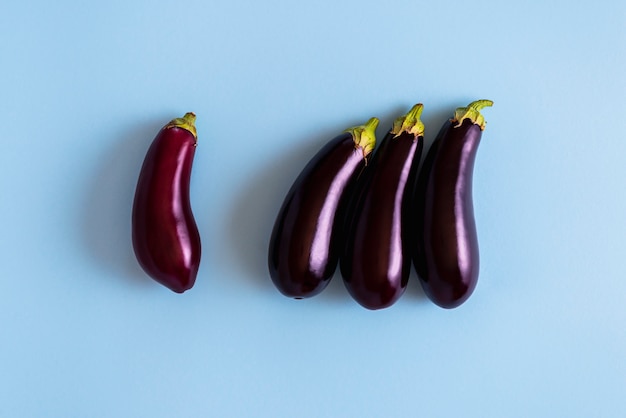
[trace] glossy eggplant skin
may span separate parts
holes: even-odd
[[[166,126],[157,135],[148,150],[142,166],[136,189],[132,214],[132,241],[137,260],[146,273],[158,282],[177,293],[183,293],[194,285],[200,262],[201,245],[198,229],[191,209],[189,191],[192,165],[197,143],[195,135],[188,130],[177,126]]]
[[[354,299],[365,308],[372,310],[386,308],[395,303],[404,292],[408,281],[411,265],[410,238],[412,233],[407,217],[410,213],[413,186],[423,146],[423,137],[407,132],[401,133],[397,136],[390,132],[385,136],[374,155],[362,182],[359,182],[349,224],[344,252],[340,261],[340,267],[346,288]]]
[[[352,134],[345,132],[328,143],[310,160],[293,184],[286,196],[275,222],[269,245],[268,264],[271,279],[280,292],[286,296],[300,299],[317,295],[327,286],[336,269],[342,241],[342,227],[348,202],[357,180],[366,165],[369,155],[365,156],[363,150],[355,144]]]
[[[477,283],[479,270],[479,250],[473,206],[472,189],[474,162],[482,134],[481,127],[466,118],[459,127],[453,120],[446,122],[433,143],[426,157],[418,179],[415,193],[416,215],[415,236],[417,240],[413,260],[424,291],[433,302],[443,308],[455,308],[467,300],[474,290]]]

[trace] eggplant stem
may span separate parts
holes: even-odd
[[[361,148],[363,153],[364,158],[368,156],[375,147],[376,143],[376,136],[375,131],[379,123],[379,119],[375,117],[371,117],[365,124],[346,129],[345,132],[349,132],[352,136],[356,148]]]
[[[197,133],[195,125],[196,115],[192,112],[187,112],[184,116],[180,118],[176,118],[172,120],[166,125],[164,129],[167,129],[175,127],[184,129],[188,131],[193,135],[196,140],[197,138]]]
[[[486,107],[489,107],[493,105],[493,101],[484,99],[482,100],[477,100],[471,103],[466,107],[460,107],[455,110],[454,118],[452,122],[457,124],[453,127],[458,127],[462,124],[465,119],[469,119],[472,123],[478,125],[482,131],[486,126],[486,122],[483,115],[481,114],[480,110]]]
[[[391,133],[396,137],[405,132],[413,134],[415,138],[424,136],[424,125],[420,119],[423,109],[423,104],[419,103],[412,107],[410,111],[405,115],[398,118],[394,121]]]

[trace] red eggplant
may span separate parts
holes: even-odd
[[[277,216],[269,244],[268,265],[271,279],[280,292],[287,296],[299,299],[313,296],[319,293],[328,285],[337,265],[341,244],[341,236],[346,208],[358,177],[363,170],[375,145],[375,130],[379,121],[373,117],[364,125],[349,129],[325,145],[310,161],[297,178],[289,191]]]
[[[477,283],[479,270],[479,251],[473,207],[472,190],[473,169],[477,150],[486,123],[480,111],[484,107],[493,105],[490,100],[478,100],[463,108],[456,109],[454,118],[445,123],[432,145],[426,157],[418,178],[414,198],[416,216],[414,264],[426,295],[435,303],[444,308],[454,308],[460,305],[470,297]]]
[[[191,170],[197,142],[194,113],[187,113],[181,118],[174,119],[163,127],[151,144],[142,166],[136,190],[132,214],[132,238],[135,254],[139,263],[148,275],[158,282],[175,292],[182,293],[194,285],[199,266],[201,247],[199,234],[190,205],[189,193]]]
[[[408,281],[411,265],[410,239],[411,235],[410,225],[407,221],[407,214],[410,210],[413,185],[423,146],[423,135],[424,127],[420,119],[423,106],[419,104],[414,106],[408,114],[396,120],[392,129],[385,137],[374,155],[363,180],[359,182],[343,254],[340,260],[341,271],[346,287],[353,298],[364,307],[370,309],[379,309],[391,306],[403,294]]]

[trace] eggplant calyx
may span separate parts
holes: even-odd
[[[379,119],[373,116],[368,122],[363,125],[358,126],[347,129],[345,132],[349,132],[352,136],[356,148],[361,148],[363,153],[364,158],[368,156],[375,147],[376,143],[376,136],[375,131],[379,123]]]
[[[197,138],[197,133],[195,125],[196,115],[192,112],[187,112],[184,116],[180,118],[176,118],[172,120],[166,125],[164,129],[167,129],[175,127],[187,130],[193,135],[196,140]]]
[[[410,111],[405,115],[398,118],[394,121],[391,133],[396,137],[405,132],[412,134],[415,138],[424,136],[424,125],[420,118],[423,108],[423,104],[419,103],[412,107]]]
[[[455,114],[452,122],[457,124],[453,127],[459,127],[463,122],[466,118],[474,124],[478,125],[482,131],[485,129],[486,123],[484,117],[480,112],[481,109],[492,106],[493,102],[490,100],[478,100],[471,103],[466,107],[460,107],[455,110]]]

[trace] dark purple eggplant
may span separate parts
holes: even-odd
[[[467,300],[474,290],[477,283],[479,271],[479,249],[473,207],[472,191],[473,169],[477,150],[486,122],[479,110],[493,104],[490,100],[478,100],[463,108],[457,108],[454,117],[445,123],[432,145],[426,157],[418,178],[414,196],[415,220],[415,249],[413,257],[415,267],[426,295],[436,304],[444,308],[455,308]]]
[[[340,267],[345,285],[352,297],[364,307],[372,310],[386,308],[395,303],[405,290],[409,277],[411,265],[410,237],[412,232],[407,221],[409,214],[414,181],[423,146],[423,135],[424,127],[420,119],[423,106],[417,103],[408,114],[396,120],[392,129],[384,138],[375,153],[362,181],[358,183],[345,243],[344,252],[340,260]]]
[[[358,177],[363,170],[375,145],[375,130],[379,122],[377,118],[372,118],[364,125],[349,129],[326,144],[308,163],[292,185],[277,216],[269,244],[268,265],[271,279],[280,292],[287,296],[299,299],[313,296],[320,293],[328,284],[336,269],[341,248],[343,226],[346,208]]]
[[[194,113],[187,113],[183,117],[172,120],[156,136],[146,154],[137,184],[132,213],[132,241],[137,260],[146,273],[158,282],[175,292],[182,293],[194,285],[199,266],[201,247],[199,234],[190,205],[189,193],[191,170],[197,142]]]

